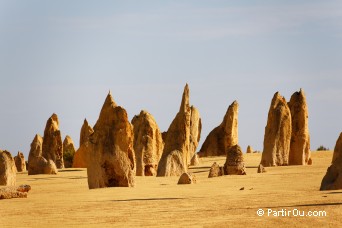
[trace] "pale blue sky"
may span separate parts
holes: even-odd
[[[306,93],[309,106],[309,124],[312,148],[316,149],[320,144],[333,148],[337,138],[342,129],[342,1],[277,1],[273,0],[244,1],[238,0],[230,1],[59,1],[0,1],[0,148],[10,150],[14,155],[19,149],[27,156],[35,133],[43,134],[46,121],[54,111],[58,114],[63,138],[68,133],[78,146],[79,132],[85,117],[93,125],[97,120],[100,109],[110,89],[116,102],[127,110],[131,120],[143,108],[153,114],[163,132],[167,129],[179,108],[183,88],[186,82],[190,84],[191,103],[199,109],[203,123],[202,142],[209,132],[221,122],[228,106],[236,99],[239,103],[239,143],[245,151],[247,144],[258,150],[262,150],[264,133],[270,101],[277,90],[289,100],[291,94],[303,87]]]

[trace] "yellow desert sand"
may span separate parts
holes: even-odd
[[[225,161],[226,157],[214,157],[200,158],[200,165],[196,167],[190,167],[189,172],[196,174],[197,184],[185,185],[177,185],[178,177],[136,177],[136,186],[132,188],[108,188],[88,190],[86,169],[63,169],[56,175],[35,175],[29,176],[25,173],[17,173],[17,185],[26,184],[30,185],[32,189],[26,199],[0,200],[0,227],[132,227],[258,227],[341,227],[342,221],[342,190],[328,191],[319,191],[321,182],[332,159],[332,152],[312,152],[313,166],[303,166],[266,167],[267,172],[258,174],[257,168],[261,159],[261,153],[244,154],[247,175],[237,175],[208,178],[208,173],[211,165],[216,161],[221,167]],[[282,217],[268,216],[268,210],[288,212],[293,211],[307,214],[311,212],[326,211],[326,216],[313,217],[304,217],[291,215]],[[265,215],[257,216],[258,209],[264,209]]]

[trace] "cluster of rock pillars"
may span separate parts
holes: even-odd
[[[153,116],[145,110],[136,115],[130,123],[126,110],[116,104],[109,92],[107,96],[95,126],[91,127],[85,118],[80,134],[80,143],[77,152],[71,138],[67,136],[62,144],[58,118],[55,113],[48,119],[43,137],[37,134],[32,141],[27,164],[22,153],[13,158],[8,151],[0,151],[0,185],[15,186],[16,182],[16,172],[28,170],[28,175],[43,174],[58,174],[58,169],[67,168],[87,168],[88,184],[90,189],[107,187],[133,187],[135,183],[135,176],[180,176],[178,184],[185,184],[196,183],[196,177],[188,171],[189,165],[199,165],[199,157],[216,156],[226,156],[226,162],[222,168],[216,162],[212,166],[207,177],[215,177],[223,175],[246,175],[246,169],[244,164],[243,153],[238,143],[238,102],[234,101],[228,108],[221,124],[212,130],[208,135],[198,153],[196,153],[201,133],[202,124],[198,109],[190,105],[188,84],[186,85],[183,94],[179,110],[166,132],[161,132]],[[273,97],[270,107],[264,137],[264,146],[261,160],[258,170],[259,173],[266,171],[264,167],[294,165],[311,165],[310,138],[308,126],[308,109],[304,92],[302,89],[292,95],[289,102],[277,92]],[[342,189],[342,132],[335,147],[332,163],[322,181],[321,190]],[[66,152],[73,157],[72,162],[62,159]],[[253,153],[252,147],[247,147],[247,153]]]

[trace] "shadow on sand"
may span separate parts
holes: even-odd
[[[119,200],[111,200],[109,201],[116,202],[126,202],[141,201],[156,201],[171,200],[179,200],[188,199],[186,198],[147,198],[145,199],[135,199]]]

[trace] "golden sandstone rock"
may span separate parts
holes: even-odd
[[[28,175],[45,174],[57,174],[58,172],[57,168],[55,164],[52,160],[48,160],[46,159],[42,156],[42,152],[43,138],[39,135],[37,134],[33,140],[31,144],[31,148],[29,153],[28,162]]]
[[[197,180],[196,181],[196,176],[194,174],[190,173],[183,173],[180,177],[178,183],[179,184],[196,184]]]
[[[17,187],[13,186],[7,187],[1,187],[0,190],[0,200],[3,199],[20,198],[27,198],[27,193],[31,190],[31,186],[29,185],[21,185]]]
[[[296,92],[292,95],[290,100],[288,103],[289,108],[291,112],[292,124],[292,128],[291,141],[289,155],[289,165],[304,165],[308,164],[311,157],[310,146],[310,138],[308,126],[308,110],[304,91],[301,88],[300,91]]]
[[[90,149],[89,141],[90,135],[94,132],[93,128],[89,125],[87,120],[85,119],[80,132],[80,146],[78,150],[76,151],[74,156],[72,168],[87,168],[87,162],[89,155],[89,147]]]
[[[73,160],[75,153],[75,148],[74,143],[70,136],[68,135],[67,135],[64,140],[63,143],[63,153],[64,167],[67,168],[71,168],[73,164]]]
[[[0,185],[10,186],[14,186],[16,183],[16,172],[17,172],[14,160],[12,157],[11,153],[5,150],[5,151],[0,150]]]
[[[109,187],[133,187],[135,184],[135,157],[133,147],[133,128],[128,119],[126,111],[121,107],[116,105],[110,93],[109,93],[104,103],[97,121],[94,127],[94,132],[90,137],[90,152],[87,166],[88,181],[89,189]]]
[[[55,163],[57,168],[60,169],[64,168],[63,153],[63,146],[62,142],[61,133],[59,129],[59,123],[58,116],[54,113],[47,121],[46,126],[44,132],[44,137],[43,144],[42,155],[46,160],[50,160],[54,162]]]
[[[239,106],[236,100],[229,106],[222,123],[217,127],[211,131],[205,140],[200,150],[199,155],[200,157],[211,156],[215,156],[226,155],[227,149],[232,146],[238,144],[238,110]]]
[[[341,138],[342,133],[341,133],[336,143],[336,145],[334,151],[332,163],[330,167],[329,166],[325,175],[322,180],[320,190],[335,190],[342,189],[342,165],[341,146],[341,142],[342,136]]]
[[[218,177],[223,175],[223,167],[220,167],[218,163],[214,162],[210,169],[209,173],[208,178]]]
[[[132,123],[134,131],[134,147],[136,162],[136,176],[156,176],[157,172],[158,165],[163,149],[164,145],[161,133],[157,124],[153,116],[149,113],[145,111],[141,111],[139,115],[133,116]]]
[[[22,153],[18,151],[17,157],[16,155],[14,158],[15,164],[18,172],[22,172],[26,171],[26,165],[25,158],[23,154],[24,153]]]
[[[265,128],[264,143],[264,147],[262,155],[261,164],[266,167],[271,166],[277,166],[288,165],[289,154],[292,128],[291,113],[286,101],[284,97],[282,97],[279,92],[275,93],[271,103],[269,111],[268,116],[267,124]]]
[[[168,129],[167,133],[164,133],[165,141],[163,153],[158,166],[157,176],[179,176],[183,173],[187,172],[187,165],[190,164],[190,132],[191,114],[191,110],[189,102],[189,88],[187,84],[186,85],[183,93],[181,105],[179,111]]]
[[[246,175],[246,170],[244,162],[243,154],[241,149],[239,145],[233,145],[235,146],[231,146],[227,151],[226,163],[224,165],[224,174],[227,175]]]
[[[341,132],[337,141],[336,142],[334,150],[332,162],[333,162],[339,158],[337,157],[342,157],[342,132]]]
[[[195,154],[196,154],[196,150],[198,146],[200,139],[201,135],[202,125],[200,116],[199,112],[197,108],[193,106],[191,106],[191,110],[190,127],[190,137],[189,154],[189,158],[187,159],[192,159]]]

